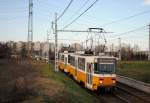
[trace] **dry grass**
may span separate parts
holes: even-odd
[[[19,60],[19,61],[12,59],[2,59],[4,60],[0,60],[0,102],[8,103],[12,103],[12,102],[16,103],[25,100],[30,99],[30,98],[38,96],[47,94],[49,96],[55,95],[58,92],[62,91],[63,86],[62,85],[58,85],[54,80],[50,80],[47,78],[43,78],[41,73],[40,72],[40,65],[37,69],[36,67],[38,67],[31,62],[32,61],[24,60]],[[54,88],[55,86],[55,90],[50,88]]]
[[[25,99],[30,97],[30,95],[35,95],[34,89],[33,91],[31,87],[30,89],[30,85],[34,80],[35,79],[31,79],[38,76],[38,73],[36,72],[32,69],[34,67],[29,68],[30,64],[26,65],[25,60],[24,60],[21,62],[19,62],[13,59],[2,59],[4,60],[0,60],[0,91],[0,102],[16,102],[21,101]],[[33,74],[31,73],[34,72]]]
[[[63,73],[59,72],[57,73],[53,71],[53,67],[47,64],[42,63],[38,62],[37,63],[33,62],[30,60],[16,60],[12,59],[8,60],[6,59],[2,59],[4,60],[0,60],[0,103],[59,103],[57,102],[66,103],[86,103],[84,102],[91,103],[99,103],[99,100],[98,100],[87,92],[67,76]]]

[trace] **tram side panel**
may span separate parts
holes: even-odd
[[[72,76],[76,75],[75,74],[75,67],[74,67],[71,65],[69,65],[69,74]]]
[[[75,74],[75,57],[73,56],[68,55],[68,62],[69,68],[68,66],[69,75],[74,76]]]
[[[78,57],[78,61],[76,62],[78,62],[77,73],[77,78],[78,82],[80,82],[84,84],[85,86],[86,82],[86,77],[85,64],[85,58]]]
[[[78,82],[84,83],[85,86],[86,83],[86,73],[84,71],[80,70],[78,70],[77,73],[77,78]]]

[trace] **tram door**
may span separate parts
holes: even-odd
[[[93,65],[91,63],[87,63],[87,85],[91,86],[92,84],[92,77]]]

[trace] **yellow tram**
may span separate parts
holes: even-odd
[[[115,57],[105,56],[104,55],[98,56],[84,54],[66,53],[59,53],[59,69],[62,70],[70,75],[77,81],[80,83],[81,83],[87,88],[93,91],[97,90],[101,88],[114,88],[116,85],[116,76],[115,72],[116,66],[116,59]]]

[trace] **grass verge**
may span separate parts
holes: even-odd
[[[150,62],[148,61],[119,61],[118,63],[118,67],[116,73],[117,71],[117,75],[118,74],[132,78],[138,80],[148,83],[150,83]]]
[[[76,83],[65,75],[64,73],[58,72],[57,73],[52,70],[54,70],[52,66],[45,65],[43,71],[42,69],[42,73],[45,78],[50,78],[48,79],[53,80],[57,82],[57,84],[61,84],[61,87],[59,88],[63,88],[63,90],[50,97],[47,95],[44,96],[44,99],[46,103],[59,103],[57,102],[66,103],[97,103],[100,101],[98,100],[93,96],[89,94],[86,90],[82,88]],[[55,89],[55,88],[56,87],[52,88]]]

